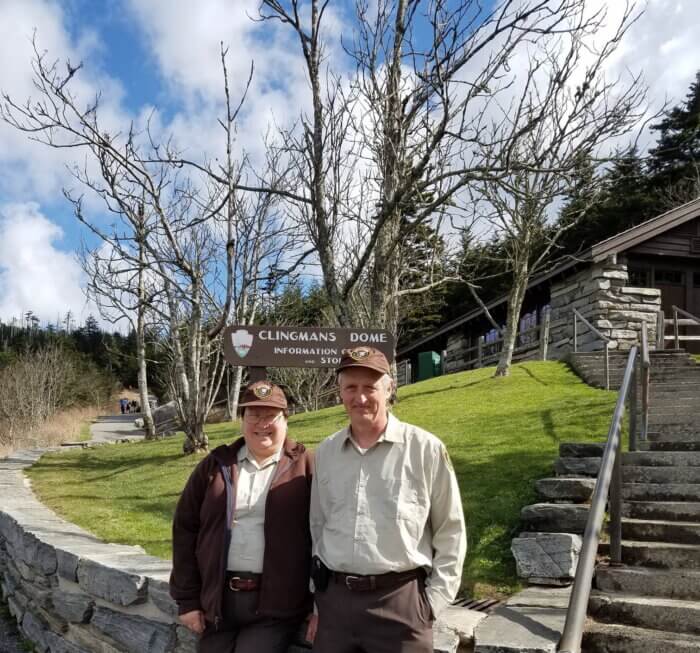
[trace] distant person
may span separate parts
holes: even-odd
[[[445,445],[435,436],[415,426],[400,421],[389,412],[394,385],[388,361],[380,351],[370,347],[359,347],[345,352],[337,369],[340,395],[351,424],[323,441],[316,450],[316,469],[313,481],[310,513],[314,558],[312,563],[318,619],[313,651],[320,653],[433,653],[432,623],[437,615],[453,601],[459,588],[466,549],[466,529],[457,481]]]
[[[287,401],[282,389],[266,381],[251,384],[243,393],[240,405],[243,437],[228,445],[219,446],[199,463],[191,475],[177,504],[173,524],[173,567],[169,592],[178,605],[181,623],[200,636],[198,650],[202,653],[285,653],[304,618],[310,614],[312,603],[309,587],[311,540],[309,528],[309,504],[313,466],[312,455],[303,446],[287,437]]]
[[[128,400],[125,398],[121,398],[119,402],[120,403],[120,407],[121,413],[122,415],[126,413],[127,411]]]

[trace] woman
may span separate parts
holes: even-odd
[[[311,544],[309,530],[309,501],[313,464],[311,453],[287,437],[287,402],[282,389],[266,381],[252,383],[243,393],[240,405],[243,437],[231,444],[218,447],[199,463],[190,477],[177,505],[173,525],[173,569],[170,582],[170,593],[178,605],[181,623],[200,636],[199,653],[284,653],[312,605],[308,589]]]

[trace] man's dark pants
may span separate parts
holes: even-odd
[[[284,620],[267,618],[256,614],[259,596],[259,591],[232,591],[226,587],[224,593],[222,609],[223,619],[218,628],[207,622],[206,629],[199,640],[198,653],[286,653],[300,626],[301,619]]]
[[[318,630],[313,649],[314,653],[433,653],[432,614],[425,591],[423,577],[418,577],[391,588],[362,591],[350,590],[342,583],[332,578],[325,592],[316,592],[315,597],[319,614]]]

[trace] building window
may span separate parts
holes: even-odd
[[[628,272],[629,276],[629,286],[641,288],[650,286],[650,273],[649,269],[641,268],[629,268]]]
[[[679,270],[657,269],[655,271],[655,284],[661,284],[681,286],[685,285],[684,272]]]

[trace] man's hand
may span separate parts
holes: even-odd
[[[312,613],[309,617],[306,633],[305,637],[308,642],[313,643],[315,639],[317,631],[318,625],[318,614]]]
[[[180,620],[183,625],[194,633],[199,634],[203,633],[205,626],[204,614],[202,610],[194,610],[180,615]]]

